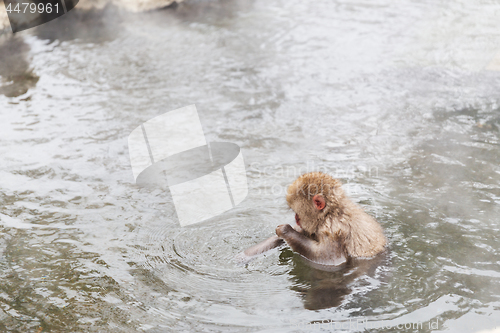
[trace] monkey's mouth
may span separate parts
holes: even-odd
[[[301,227],[300,223],[300,219],[297,213],[295,216],[296,224],[300,227]]]

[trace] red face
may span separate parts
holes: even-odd
[[[301,227],[300,223],[300,219],[297,213],[295,216],[296,224],[300,227]]]

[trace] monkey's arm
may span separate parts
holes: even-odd
[[[243,252],[246,256],[254,256],[263,253],[279,246],[283,244],[284,243],[283,239],[279,238],[279,237],[275,235],[271,237],[262,242],[255,245],[247,249]]]
[[[249,248],[235,256],[235,258],[238,263],[245,264],[249,262],[256,256],[277,247],[283,244],[284,240],[275,235],[269,238],[264,241],[253,246]]]
[[[346,261],[345,257],[342,252],[338,243],[327,239],[324,239],[320,242],[307,237],[293,229],[290,225],[286,224],[277,227],[276,232],[278,237],[284,239],[294,252],[295,251],[313,262],[330,265],[337,265]]]
[[[284,240],[279,237],[275,235],[247,249],[243,252],[238,255],[238,257],[244,256],[251,257],[255,256],[262,253],[266,252],[283,244],[284,244]],[[302,230],[299,225],[291,228],[299,232],[303,231]]]
[[[236,255],[235,259],[241,263],[246,263],[250,261],[254,257],[277,247],[284,244],[284,240],[276,235],[275,235],[257,244]],[[293,227],[289,226],[296,231],[301,232],[302,230],[300,226],[297,225]]]

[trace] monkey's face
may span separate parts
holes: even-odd
[[[320,172],[315,172],[302,175],[293,183],[289,187],[287,191],[287,202],[289,206],[296,214],[296,220],[298,225],[309,234],[314,234],[319,226],[324,222],[328,213],[334,208],[338,201],[338,196],[342,194],[339,182],[328,175]]]
[[[289,205],[295,213],[295,219],[298,226],[308,234],[310,235],[315,233],[317,227],[321,222],[322,218],[321,213],[322,209],[324,209],[325,203],[322,197],[317,195],[311,200],[304,200],[304,198],[297,197],[289,201]]]

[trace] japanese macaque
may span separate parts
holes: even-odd
[[[313,262],[323,265],[339,265],[345,262],[348,258],[365,257],[371,257],[383,251],[387,242],[379,223],[355,204],[344,194],[339,181],[324,173],[318,172],[303,174],[288,188],[286,199],[289,206],[295,213],[296,224],[295,228],[288,224],[279,225],[276,229],[276,235],[244,251],[243,254],[248,257],[257,255],[280,245],[285,241],[294,251]]]

